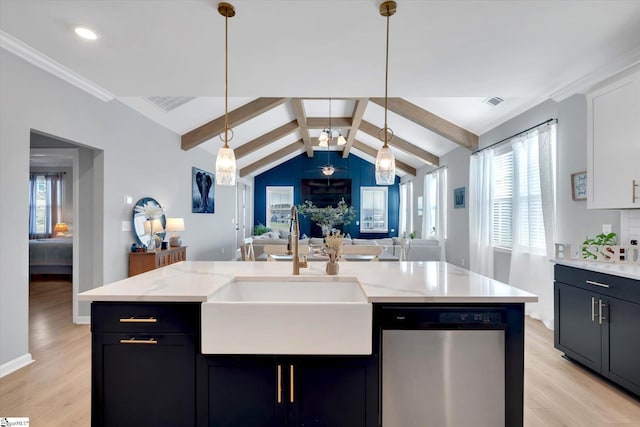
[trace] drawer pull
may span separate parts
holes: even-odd
[[[294,403],[294,366],[292,365],[290,365],[290,403]]]
[[[606,304],[603,304],[601,299],[598,303],[599,307],[599,324],[602,324],[602,321],[607,319],[604,317],[603,316],[603,307],[606,307]]]
[[[145,318],[140,318],[130,317],[128,318],[121,318],[119,319],[120,323],[157,323],[157,319],[153,317]]]
[[[140,340],[133,337],[129,339],[124,339],[120,340],[121,345],[122,344],[158,344],[158,342],[155,338],[151,338],[146,340]]]
[[[282,403],[282,366],[278,364],[277,369],[277,403]]]
[[[604,284],[599,282],[588,280],[586,280],[586,283],[592,285],[598,286],[600,287],[607,288],[611,287],[607,284]]]

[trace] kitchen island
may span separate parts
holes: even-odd
[[[202,307],[221,289],[238,280],[264,280],[269,282],[293,280],[289,263],[229,262],[200,262],[186,261],[81,293],[80,300],[92,301],[92,425],[175,425],[266,426],[285,425],[378,426],[382,419],[383,398],[381,375],[384,328],[403,330],[404,326],[389,326],[385,315],[399,308],[415,310],[416,314],[438,308],[440,328],[451,327],[473,331],[490,322],[504,331],[504,386],[502,391],[505,425],[514,426],[522,425],[524,359],[524,303],[538,301],[535,295],[443,262],[341,263],[339,276],[326,276],[323,263],[310,263],[295,280],[357,281],[367,304],[372,306],[371,350],[369,354],[338,354],[308,355],[282,353],[266,354],[202,354]],[[468,355],[457,354],[455,360],[473,360],[476,355],[470,350]],[[405,316],[394,316],[392,322],[401,322]]]

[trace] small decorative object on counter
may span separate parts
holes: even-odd
[[[328,234],[325,239],[324,250],[325,254],[329,257],[326,267],[326,273],[330,275],[334,275],[338,274],[339,268],[339,264],[336,262],[342,253],[342,246],[344,237],[339,231]]]
[[[130,250],[130,251],[134,253],[137,252],[138,248],[137,244],[136,243],[132,243]]]

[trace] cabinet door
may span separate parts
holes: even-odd
[[[596,371],[601,372],[601,330],[597,313],[597,306],[600,296],[594,293],[558,282],[555,282],[555,306],[556,328],[554,335],[555,339],[555,347],[562,351],[568,356]]]
[[[284,413],[288,401],[285,396],[286,375],[284,366],[278,364],[271,359],[253,358],[208,358],[208,425],[218,427],[269,427],[284,426]]]
[[[607,319],[603,320],[603,328],[605,328],[605,341],[608,334],[608,351],[604,350],[603,374],[636,394],[640,394],[640,364],[638,363],[640,351],[640,330],[638,326],[640,322],[640,304],[633,303],[610,297],[607,301],[608,305],[604,312]]]
[[[129,425],[154,427],[159,425],[182,426],[193,426],[195,417],[195,347],[193,335],[174,334],[138,336],[134,334],[106,333],[94,333],[92,338],[93,362],[93,389],[92,426],[122,426]],[[136,343],[125,343],[135,337]]]
[[[294,381],[293,398],[295,406],[290,412],[288,426],[321,427],[361,427],[377,425],[377,410],[374,403],[368,399],[367,388],[368,363],[367,359],[335,357],[318,357],[320,358],[299,359],[294,368],[293,375]],[[374,393],[377,401],[377,388]]]
[[[640,208],[640,190],[635,189],[635,200],[633,196],[633,182],[640,184],[640,170],[638,166],[640,159],[640,91],[640,74],[634,74],[589,95],[588,100],[588,203],[588,208]]]

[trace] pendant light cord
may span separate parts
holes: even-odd
[[[228,122],[228,10],[225,14],[225,129],[224,148],[228,148],[228,129],[229,131]]]
[[[385,85],[384,122],[384,147],[387,147],[387,137],[388,131],[387,120],[388,86],[388,81],[389,59],[389,40],[390,10],[389,5],[386,5],[387,11],[386,18],[387,22],[386,37],[386,57],[385,80]]]

